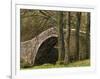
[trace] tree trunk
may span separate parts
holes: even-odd
[[[63,29],[64,27],[63,22],[63,18],[64,16],[62,11],[60,12],[58,12],[58,50],[59,54],[58,59],[58,63],[61,64],[64,62],[65,53],[64,40],[64,36]]]
[[[80,28],[80,24],[81,20],[80,22],[81,18],[81,13],[79,12],[77,12],[77,16],[76,14],[77,18],[76,31],[76,58],[75,56],[76,60],[79,60],[80,56],[79,55],[79,34]]]
[[[70,12],[68,12],[68,22],[66,35],[65,48],[65,56],[64,63],[67,64],[69,63],[69,59],[70,49],[70,44],[69,46],[70,40],[70,27],[71,29],[70,22]]]
[[[86,34],[86,58],[90,58],[90,13],[87,13],[87,21]]]

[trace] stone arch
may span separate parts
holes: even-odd
[[[57,29],[55,27],[51,27],[53,28],[50,28],[44,31],[37,36],[30,40],[23,42],[21,42],[21,46],[20,53],[21,57],[20,58],[22,59],[19,59],[23,61],[21,63],[22,67],[28,65],[26,66],[30,66],[34,65],[34,63],[38,50],[42,44],[44,42],[48,39],[53,37],[57,38],[55,37],[58,37],[57,33]]]
[[[45,63],[52,63],[53,65],[56,62],[57,59],[59,59],[57,58],[58,56],[57,55],[59,54],[57,53],[57,49],[53,47],[57,44],[58,41],[58,36],[54,34],[51,35],[47,37],[37,45],[37,48],[36,48],[36,54],[35,54],[35,58],[33,59],[34,60],[34,65],[38,64],[36,65],[45,64]],[[45,54],[50,54],[50,51],[54,52],[54,53],[56,56],[52,56],[55,57],[54,60],[49,61],[45,62],[44,60],[43,62],[40,62],[40,64],[38,63],[39,62],[39,58],[41,58],[43,56],[44,57],[43,51]],[[46,55],[50,57],[49,55]],[[47,51],[46,53],[45,51]],[[55,53],[54,51],[56,51]],[[46,59],[46,58],[43,58]],[[53,50],[55,50],[53,51]],[[41,57],[40,57],[41,56]],[[50,59],[50,58],[49,59]]]

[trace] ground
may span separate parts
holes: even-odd
[[[87,60],[83,60],[70,63],[68,65],[64,65],[63,63],[63,65],[55,64],[56,65],[50,64],[45,64],[38,66],[34,66],[30,68],[23,68],[26,69],[41,69],[52,68],[56,68],[69,67],[85,67],[90,66],[90,59],[85,59]]]

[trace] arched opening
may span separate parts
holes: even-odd
[[[51,37],[49,38],[43,42],[39,48],[36,56],[34,65],[40,65],[49,63],[50,64],[56,64],[56,62],[58,59],[58,50],[55,46],[57,45],[58,39],[57,37]]]

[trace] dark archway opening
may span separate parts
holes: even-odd
[[[39,48],[35,59],[35,64],[33,65],[38,65],[49,64],[47,63],[52,64],[56,64],[56,62],[58,59],[58,49],[54,46],[56,46],[58,42],[58,38],[56,37],[52,37],[48,38],[46,41],[45,40]]]

